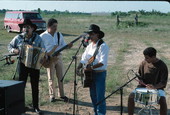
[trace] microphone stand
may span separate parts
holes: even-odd
[[[9,65],[11,63],[8,61],[10,57],[9,56],[5,56],[5,58],[1,59],[0,60],[1,61],[6,60],[6,64],[5,62],[4,67],[5,65]]]
[[[67,69],[65,73],[60,81],[63,82],[65,76],[73,62],[74,60],[75,64],[74,77],[74,97],[73,110],[73,115],[75,115],[75,111],[76,99],[76,94],[77,96],[76,89],[77,84],[76,77],[77,75],[76,74],[77,60],[77,55],[80,49],[83,44],[83,39],[77,51],[73,57],[72,55],[72,60]]]
[[[106,97],[95,104],[98,105],[102,102],[108,98],[112,95],[116,93],[118,91],[120,91],[121,100],[120,104],[121,102],[121,108],[120,115],[124,114],[123,113],[123,88],[132,81],[138,77],[136,76],[134,77],[127,82],[125,84],[118,88]]]

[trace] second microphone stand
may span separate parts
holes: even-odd
[[[114,94],[118,91],[120,91],[121,99],[121,103],[120,101],[121,105],[121,108],[120,115],[124,114],[123,113],[123,88],[127,85],[132,81],[138,77],[136,76],[134,77],[127,82],[123,85],[114,91],[109,95],[103,99],[99,101],[96,105],[98,105],[105,100],[110,97],[110,96]]]
[[[76,79],[77,74],[76,76],[77,61],[77,55],[79,52],[82,45],[83,45],[84,39],[83,39],[80,45],[79,46],[79,47],[76,52],[74,56],[72,56],[72,60],[67,69],[61,80],[62,83],[63,81],[65,76],[71,66],[74,60],[75,64],[74,73],[74,97],[73,110],[73,115],[75,115],[75,109],[76,101],[76,97],[77,93],[76,93],[77,79],[76,81],[77,77]]]

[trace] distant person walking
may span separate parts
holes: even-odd
[[[136,14],[134,20],[135,18],[135,24],[138,25],[138,14]]]
[[[117,27],[118,27],[120,23],[120,19],[119,15],[116,15],[116,23]]]

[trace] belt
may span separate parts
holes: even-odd
[[[99,73],[100,72],[105,72],[107,70],[93,70],[93,72]]]

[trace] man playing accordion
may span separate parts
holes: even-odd
[[[29,74],[30,78],[31,85],[32,91],[32,98],[33,108],[36,113],[40,114],[42,113],[40,109],[39,108],[39,90],[38,88],[39,86],[40,70],[38,69],[27,67],[26,66],[24,62],[23,62],[25,55],[22,55],[23,51],[24,53],[25,47],[26,45],[30,47],[38,47],[43,49],[44,47],[44,46],[43,42],[41,38],[35,31],[37,27],[36,25],[32,23],[30,19],[25,19],[23,23],[24,24],[19,24],[19,26],[21,29],[23,33],[16,36],[15,36],[9,44],[8,47],[9,52],[12,53],[19,54],[19,61],[18,66],[19,80],[24,82],[26,86],[27,79]]]

